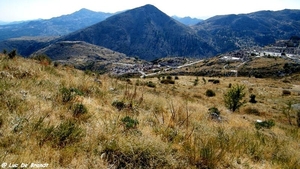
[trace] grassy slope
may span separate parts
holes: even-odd
[[[60,66],[56,67],[33,60],[17,57],[11,60],[0,54],[0,162],[15,163],[48,163],[50,168],[103,168],[109,166],[115,166],[129,168],[206,168],[296,168],[300,165],[299,140],[299,130],[296,126],[295,112],[291,112],[291,125],[281,109],[286,109],[288,101],[296,102],[300,100],[297,91],[300,84],[299,76],[285,78],[289,83],[282,83],[283,79],[261,79],[237,77],[219,78],[220,84],[205,83],[200,76],[198,86],[193,85],[196,77],[190,76],[181,77],[172,85],[160,84],[158,78],[146,79],[132,79],[128,81],[123,81],[111,78],[105,75],[97,76],[88,75],[81,71],[68,67]],[[246,86],[246,102],[239,112],[232,113],[224,106],[223,95],[228,89],[229,83],[236,84],[242,84]],[[276,124],[272,129],[255,130],[254,123],[256,119],[267,120],[273,119]],[[209,119],[208,109],[215,106],[221,111],[221,115],[225,120],[220,123]],[[69,101],[63,101],[62,88],[73,89],[73,95],[78,94]],[[87,109],[87,113],[80,116],[73,115],[76,104],[83,104]],[[126,127],[122,120],[126,115],[140,123],[134,127]],[[157,88],[152,88],[142,85],[135,85],[137,81],[141,83],[151,81],[155,84]],[[115,101],[125,102],[125,107],[119,110],[111,104]],[[204,95],[207,89],[211,89],[216,92],[216,97],[208,97]],[[256,95],[257,104],[252,104],[248,102],[251,93]],[[291,90],[292,94],[288,96],[282,96],[282,88]],[[259,110],[259,115],[249,114],[249,108]]]

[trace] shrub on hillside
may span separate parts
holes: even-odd
[[[117,100],[113,102],[112,105],[112,106],[116,107],[119,111],[125,108],[126,105],[125,104],[123,101],[119,101]]]
[[[264,128],[270,129],[271,128],[274,126],[275,126],[275,122],[272,120],[266,120],[268,121],[264,121],[260,122],[258,120],[255,124],[255,128],[259,130],[259,129]]]
[[[11,51],[8,55],[10,59],[16,58],[14,57],[18,54],[17,53],[15,49]]]
[[[288,90],[283,90],[282,93],[283,96],[286,96],[291,95],[291,92]]]
[[[236,86],[232,86],[224,95],[224,98],[225,106],[229,109],[234,112],[235,111],[244,104],[241,101],[245,95],[244,91],[245,87],[244,85],[234,85]]]
[[[171,79],[167,79],[169,78],[165,79],[164,79],[160,81],[162,84],[175,84],[175,81]]]
[[[255,101],[256,95],[252,94],[251,93],[249,102],[252,103],[257,103],[256,99]]]
[[[44,65],[48,65],[51,64],[52,60],[45,54],[39,54],[41,55],[37,55],[31,58],[38,61],[40,62],[40,63]]]
[[[212,97],[216,95],[214,91],[210,89],[206,90],[206,93],[205,93],[207,97]]]
[[[214,84],[219,84],[220,82],[220,80],[216,79],[209,79],[208,82],[212,82]]]
[[[83,92],[76,88],[68,88],[64,87],[60,89],[60,92],[62,96],[62,101],[65,103],[70,101],[77,95],[81,95],[79,96],[83,95]]]
[[[127,130],[130,129],[137,128],[135,127],[139,124],[138,120],[132,119],[131,117],[127,116],[121,119],[121,120],[123,124]]]
[[[251,108],[249,107],[247,108],[243,111],[247,114],[253,114],[259,116],[260,114],[260,112],[255,108]]]
[[[84,134],[83,129],[80,128],[75,122],[71,121],[67,121],[63,122],[56,127],[52,126],[48,127],[49,128],[42,129],[42,136],[40,142],[40,144],[43,144],[48,141],[51,141],[54,148],[55,147],[62,148],[68,145],[73,144],[77,142],[82,138]]]
[[[146,85],[149,87],[154,88],[156,87],[155,83],[151,82],[153,81],[148,81]]]
[[[75,104],[73,107],[73,115],[74,117],[78,117],[82,115],[87,113],[88,112],[86,106],[82,104]]]

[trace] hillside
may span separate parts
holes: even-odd
[[[111,68],[113,64],[117,63],[130,64],[143,64],[143,62],[139,61],[134,58],[129,58],[124,54],[116,52],[106,48],[90,44],[85,42],[79,41],[60,41],[52,44],[31,54],[30,57],[35,57],[43,55],[50,57],[50,59],[58,63],[60,63],[74,66],[76,68],[84,70],[100,71],[102,72],[109,73]],[[116,64],[114,67],[115,68],[119,67]]]
[[[51,168],[268,168],[297,168],[300,164],[299,142],[300,137],[299,128],[300,120],[299,108],[300,74],[295,74],[284,78],[270,79],[242,77],[213,78],[189,76],[169,77],[138,79],[115,79],[106,75],[88,74],[68,66],[52,64],[44,60],[39,60],[26,59],[18,56],[12,59],[5,55],[0,54],[0,156],[3,163],[20,167],[21,163],[25,163],[29,165]],[[225,104],[222,96],[237,85],[245,86],[244,104],[235,112],[229,111]],[[164,84],[159,81],[165,79],[174,80],[174,84]],[[255,95],[255,102],[249,103],[250,95]],[[216,95],[208,95],[208,90],[212,90]],[[219,114],[216,119],[215,113]]]
[[[204,42],[204,40],[196,34],[196,32],[189,27],[173,19],[152,5],[147,5],[112,16],[104,21],[79,31],[70,34],[62,38],[63,41],[83,41],[108,48],[119,52],[124,53],[128,56],[136,56],[141,59],[150,60],[168,56],[181,56],[200,57],[213,55],[214,49]]]
[[[12,38],[18,38],[24,36],[61,36],[89,26],[104,20],[109,17],[114,15],[110,13],[96,12],[86,9],[82,9],[71,14],[65,15],[60,16],[49,19],[44,19],[24,22],[17,24],[0,25],[0,41],[5,40]]]
[[[274,43],[278,40],[284,39],[288,39],[292,36],[300,36],[300,10],[290,10],[286,9],[281,11],[260,11],[252,13],[247,14],[231,15],[226,15],[216,16],[199,23],[194,27],[198,32],[199,35],[204,37],[210,45],[214,46],[218,52],[222,53],[242,48],[247,47],[258,45],[259,46],[263,46]]]

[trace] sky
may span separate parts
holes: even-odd
[[[183,17],[188,16],[202,19],[206,19],[216,15],[235,14],[248,13],[263,10],[270,10],[295,9],[300,9],[300,0],[0,0],[0,21],[4,21],[8,22],[15,21],[20,21],[38,19],[50,19],[50,18],[72,13],[81,9],[84,8],[99,12],[108,12],[113,13],[142,6],[147,4],[151,4],[170,16],[177,15],[175,16]]]

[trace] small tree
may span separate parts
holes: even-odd
[[[227,93],[224,94],[224,98],[225,106],[229,109],[234,112],[238,109],[243,105],[243,101],[242,103],[241,101],[245,95],[244,88],[245,90],[245,86],[243,85],[235,85],[230,88]]]
[[[11,51],[8,55],[10,59],[13,59],[16,55],[17,53],[15,49]]]

